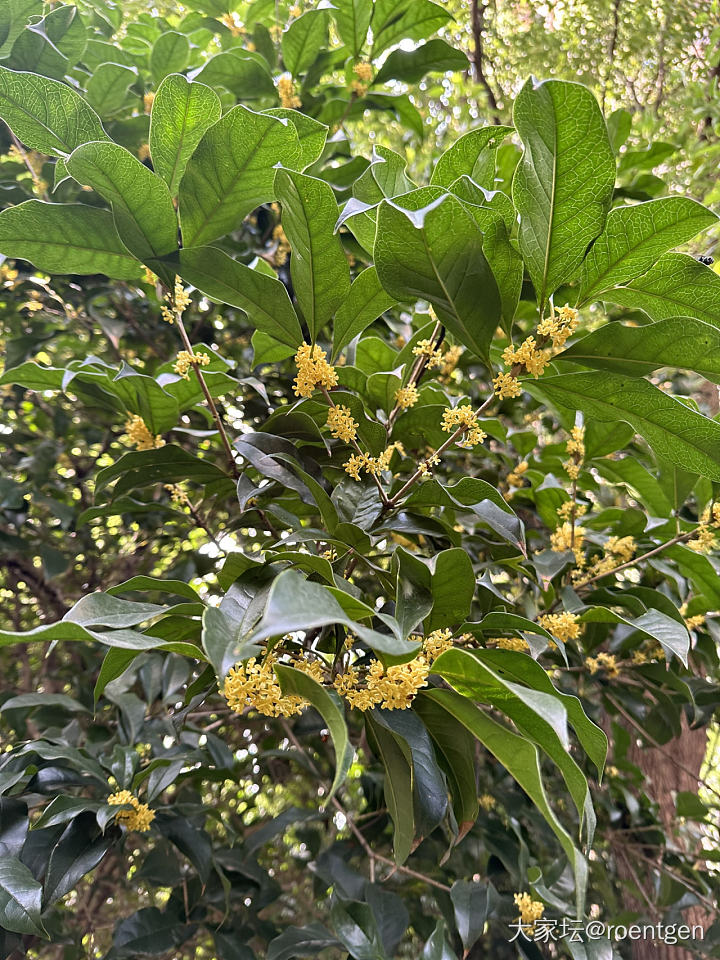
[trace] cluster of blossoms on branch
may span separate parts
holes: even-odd
[[[107,799],[107,803],[112,806],[122,806],[131,808],[118,811],[115,817],[116,822],[124,826],[129,830],[140,832],[147,832],[155,817],[155,812],[146,804],[141,802],[129,790],[122,790],[110,795]]]

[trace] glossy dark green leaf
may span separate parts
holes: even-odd
[[[140,265],[121,240],[110,212],[80,203],[58,204],[32,199],[0,212],[0,252],[7,256],[27,259],[39,269],[58,274],[88,274],[103,273],[112,278],[122,280],[136,280],[140,273]]]
[[[225,473],[209,460],[204,460],[194,456],[180,447],[168,444],[160,448],[147,451],[136,451],[126,454],[114,463],[102,469],[96,476],[96,495],[110,483],[117,482],[114,491],[115,495],[134,489],[160,482],[172,483],[191,479],[202,483],[206,483],[226,477]]]
[[[217,94],[210,88],[201,83],[195,83],[178,74],[170,74],[160,85],[153,101],[150,125],[149,144],[154,171],[165,180],[172,196],[175,196],[189,159],[208,128],[221,118],[221,105]]]
[[[458,341],[484,358],[501,316],[501,304],[498,288],[482,249],[482,235],[472,218],[454,196],[444,195],[418,211],[385,199],[379,206],[375,259],[380,282],[389,294],[399,300],[427,299],[434,307],[439,317]]]
[[[206,132],[187,164],[179,189],[180,217],[184,246],[195,246],[208,243],[238,228],[246,215],[261,204],[275,199],[275,167],[279,162],[291,167],[300,159],[300,148],[295,127],[287,121],[254,112],[239,104]]]
[[[497,904],[499,899],[491,884],[464,880],[457,880],[452,886],[450,897],[452,901],[455,921],[465,952],[465,957],[472,947],[483,934],[488,915]]]
[[[190,937],[196,928],[192,925],[185,923],[172,911],[162,912],[155,907],[146,907],[121,920],[115,929],[113,936],[113,954],[119,958],[134,958],[141,956],[166,954],[172,951]]]
[[[313,340],[343,302],[350,289],[350,275],[349,266],[340,241],[334,232],[338,216],[338,207],[331,187],[324,181],[285,169],[278,169],[275,178],[275,192],[282,206],[282,224],[292,249],[290,267],[295,294],[301,311]]]
[[[41,919],[42,887],[35,879],[25,864],[15,857],[3,856],[0,860],[0,926],[9,931],[43,937],[47,937]]]
[[[73,889],[80,879],[96,867],[116,840],[113,830],[103,834],[98,830],[94,813],[89,812],[78,815],[65,830],[52,851],[44,884],[43,903],[47,906],[59,900]]]
[[[273,939],[268,946],[267,960],[295,960],[296,957],[311,956],[329,947],[339,946],[338,940],[321,923],[314,923],[303,927],[290,927],[279,936]]]
[[[342,349],[386,311],[390,309],[396,302],[384,289],[380,283],[375,266],[371,266],[362,271],[354,280],[347,295],[336,312],[333,327],[333,355],[336,356]]]
[[[603,230],[611,201],[615,177],[615,160],[601,113],[594,96],[583,85],[557,80],[537,81],[529,79],[515,100],[513,118],[525,151],[513,177],[513,198],[520,217],[519,244],[542,310],[547,300],[561,284],[571,279],[580,267],[587,247]]]
[[[371,743],[377,751],[384,768],[384,792],[386,805],[394,826],[393,835],[393,851],[396,862],[401,864],[405,862],[411,851],[415,833],[413,810],[413,798],[412,769],[393,734],[376,721],[371,714],[366,714],[366,728],[371,739]]]

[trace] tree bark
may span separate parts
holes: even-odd
[[[486,75],[484,67],[483,40],[483,32],[485,24],[485,0],[472,0],[471,7],[471,26],[473,38],[473,49],[471,57],[475,80],[484,88],[491,111],[491,118],[494,124],[498,125],[501,123],[500,108],[498,101]]]

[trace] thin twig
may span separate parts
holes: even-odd
[[[387,505],[388,499],[383,487],[378,477],[373,472],[371,475],[379,492],[382,501],[384,505]],[[321,390],[330,408],[335,410],[336,406],[329,392],[325,386],[321,386]],[[353,447],[359,455],[363,456],[363,452],[356,439],[353,438],[350,442]]]
[[[618,566],[607,572],[598,574],[578,585],[580,587],[584,587],[612,574],[615,574],[625,569],[635,565],[673,545],[684,542],[696,535],[697,531],[693,530],[676,536],[649,551]]]

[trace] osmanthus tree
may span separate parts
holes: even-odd
[[[589,915],[611,923],[685,923],[690,907],[705,931],[686,946],[698,956],[717,952],[714,820],[720,796],[709,778],[674,795],[678,817],[664,823],[631,757],[639,742],[671,752],[681,730],[709,726],[718,704],[716,533],[720,527],[720,424],[703,411],[701,382],[720,383],[720,277],[683,247],[718,219],[683,195],[632,204],[615,186],[618,140],[581,84],[528,80],[514,103],[513,126],[477,126],[436,159],[428,183],[414,183],[400,152],[350,143],[347,124],[369,110],[380,123],[390,110],[410,138],[424,129],[408,94],[384,82],[457,67],[457,53],[433,34],[448,18],[432,1],[344,0],[304,11],[258,0],[236,11],[206,0],[182,18],[139,15],[127,24],[114,4],[38,5],[15,0],[0,12],[0,114],[10,130],[0,225],[6,362],[3,384],[3,678],[0,780],[0,943],[3,957],[218,957],[227,960],[323,958],[450,960],[544,955],[624,957],[624,945],[575,933]]]

